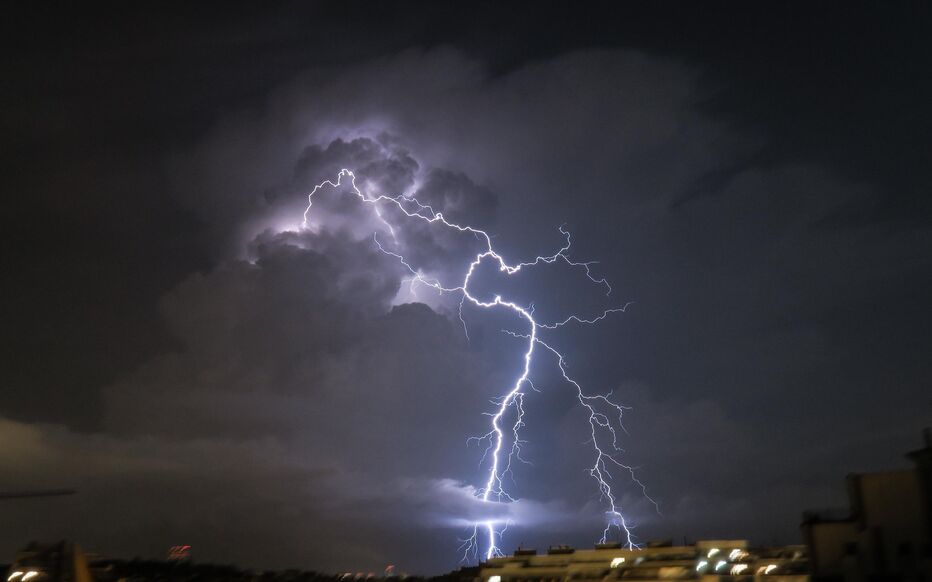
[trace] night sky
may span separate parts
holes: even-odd
[[[735,537],[758,543],[798,543],[801,510],[843,505],[846,472],[902,467],[932,417],[932,10],[926,2],[618,3],[263,2],[244,5],[198,2],[156,6],[127,3],[58,11],[52,2],[6,13],[0,26],[0,153],[4,235],[0,253],[0,491],[74,487],[74,497],[0,502],[0,562],[29,540],[71,539],[103,555],[161,557],[172,544],[192,544],[195,559],[248,566],[381,571],[388,562],[407,572],[438,573],[457,566],[459,541],[479,513],[470,488],[482,485],[481,449],[465,439],[485,433],[492,399],[518,374],[523,344],[500,330],[524,331],[513,316],[467,308],[468,342],[456,314],[456,300],[407,287],[404,269],[372,243],[373,217],[333,191],[320,205],[313,229],[300,229],[307,191],[347,166],[376,191],[394,195],[411,190],[449,217],[486,229],[507,259],[518,261],[559,249],[561,224],[574,235],[573,258],[600,261],[592,270],[614,285],[609,297],[575,270],[554,265],[511,279],[483,272],[483,292],[506,293],[548,321],[633,303],[595,326],[568,326],[549,336],[583,387],[629,406],[620,445],[661,512],[620,472],[613,485],[639,539]],[[526,400],[525,458],[508,487],[519,498],[503,546],[591,545],[601,535],[604,508],[590,476],[587,419],[549,358],[540,358]],[[430,276],[452,277],[464,263],[463,239],[423,228],[404,231],[400,248]]]

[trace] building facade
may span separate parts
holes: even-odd
[[[916,464],[912,469],[855,474],[847,477],[849,507],[839,510],[805,512],[803,516],[803,533],[809,550],[814,576],[823,579],[841,579],[854,581],[877,579],[911,582],[932,581],[932,433],[927,428],[924,432],[925,447],[906,455]]]

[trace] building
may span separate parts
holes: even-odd
[[[71,543],[63,541],[50,544],[31,543],[17,553],[13,564],[10,568],[7,577],[7,582],[93,582],[86,556],[79,547]]]
[[[814,577],[825,579],[841,579],[855,581],[871,579],[900,580],[904,582],[932,580],[932,432],[928,428],[924,432],[925,447],[906,455],[916,465],[909,469],[848,475],[849,508],[822,511],[808,511],[803,514],[803,533],[808,547]]]
[[[674,546],[667,544],[651,544],[641,549],[622,548],[620,544],[599,544],[593,549],[577,549],[566,546],[553,546],[546,553],[538,554],[534,549],[519,549],[511,556],[493,558],[481,565],[479,578],[480,582],[576,582],[623,580],[627,582],[665,580],[700,579],[704,582],[716,582],[721,578],[731,580],[748,580],[766,577],[769,582],[809,582],[805,546],[795,546],[767,549],[749,549],[746,540],[705,540],[692,545]]]

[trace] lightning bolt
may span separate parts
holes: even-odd
[[[530,378],[535,348],[539,347],[554,356],[564,381],[575,389],[579,404],[587,412],[594,458],[589,473],[596,482],[601,498],[606,504],[606,524],[599,542],[603,543],[616,531],[623,535],[629,548],[637,547],[632,529],[622,514],[617,494],[612,490],[613,470],[625,471],[648,500],[657,505],[647,494],[646,487],[635,475],[635,469],[619,460],[618,430],[624,431],[622,415],[627,408],[612,401],[611,394],[591,395],[585,393],[579,383],[568,374],[566,361],[562,354],[539,336],[539,332],[554,330],[570,324],[593,325],[616,313],[622,313],[629,305],[608,309],[593,317],[572,315],[559,322],[540,323],[535,319],[533,306],[523,306],[497,295],[485,301],[470,293],[470,284],[477,268],[489,261],[502,273],[512,276],[529,267],[560,262],[582,271],[591,283],[604,287],[607,296],[613,291],[606,278],[597,278],[591,270],[596,261],[580,262],[570,259],[571,235],[563,226],[558,227],[565,243],[553,254],[510,265],[494,248],[490,235],[483,230],[449,221],[441,212],[406,195],[390,196],[365,192],[357,186],[355,173],[342,168],[335,181],[327,180],[316,185],[309,194],[303,225],[307,227],[314,196],[324,188],[339,190],[345,186],[344,179],[348,179],[348,191],[362,202],[372,206],[375,216],[396,244],[396,227],[385,218],[382,208],[394,209],[409,218],[474,236],[482,247],[465,269],[463,279],[457,284],[449,286],[417,269],[399,252],[383,245],[378,232],[373,233],[374,244],[384,254],[398,261],[409,273],[408,281],[413,292],[415,285],[422,285],[440,292],[460,295],[458,314],[468,339],[468,329],[462,312],[466,302],[481,309],[505,309],[527,324],[526,333],[503,330],[508,335],[526,341],[520,374],[501,397],[493,401],[494,411],[490,413],[490,430],[482,437],[472,437],[466,441],[488,442],[479,466],[488,462],[487,477],[476,495],[485,503],[508,503],[516,501],[506,490],[504,481],[512,472],[512,461],[526,462],[521,456],[520,430],[524,425],[524,388],[536,389]],[[478,559],[480,552],[480,537],[487,537],[484,559],[502,555],[498,544],[509,524],[490,520],[474,524],[469,537],[462,541],[463,560]],[[514,421],[506,427],[505,420],[511,410]],[[510,435],[511,447],[506,447],[506,431]]]

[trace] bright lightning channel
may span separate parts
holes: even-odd
[[[564,380],[575,388],[579,403],[589,414],[590,440],[595,456],[589,473],[597,483],[600,496],[606,503],[606,524],[599,542],[604,543],[615,529],[623,534],[629,549],[637,547],[632,530],[622,514],[617,495],[611,488],[612,470],[619,469],[627,472],[648,500],[657,505],[647,494],[645,486],[636,478],[634,468],[618,461],[617,454],[623,452],[619,446],[616,428],[623,430],[622,415],[626,408],[610,400],[610,395],[586,395],[579,383],[568,374],[564,356],[539,337],[539,331],[556,329],[571,323],[592,325],[615,313],[624,312],[628,305],[607,309],[597,316],[588,318],[572,315],[559,322],[539,323],[534,317],[533,306],[525,307],[496,295],[491,301],[483,301],[470,293],[470,283],[477,268],[485,261],[492,261],[503,274],[513,275],[527,267],[558,262],[581,269],[591,282],[604,287],[608,296],[612,289],[607,280],[593,276],[591,266],[596,263],[572,261],[567,254],[571,246],[571,235],[561,226],[559,230],[565,239],[564,245],[552,255],[536,257],[531,261],[510,265],[495,251],[489,234],[483,230],[450,222],[443,214],[409,196],[371,195],[357,187],[355,173],[342,168],[335,181],[327,180],[316,185],[309,194],[303,224],[306,228],[314,197],[325,186],[337,190],[344,186],[343,179],[348,178],[350,191],[363,202],[372,206],[377,220],[383,225],[397,244],[395,227],[384,217],[381,207],[395,208],[407,217],[472,235],[483,244],[483,249],[470,262],[459,285],[448,286],[414,268],[402,254],[384,246],[375,231],[373,240],[380,251],[398,261],[410,274],[410,285],[421,284],[440,292],[460,294],[459,317],[468,336],[462,309],[465,302],[484,309],[501,308],[509,310],[527,323],[528,331],[523,334],[505,330],[507,334],[527,341],[521,373],[503,396],[495,400],[496,408],[490,415],[490,431],[486,434],[468,440],[489,441],[480,464],[490,458],[487,477],[477,496],[484,502],[506,503],[516,501],[506,490],[504,480],[511,472],[513,459],[523,462],[519,432],[524,425],[524,386],[537,390],[529,378],[536,345],[553,354]],[[480,533],[488,538],[484,559],[500,556],[499,542],[509,523],[498,529],[495,520],[475,523],[470,537],[462,542],[463,559],[478,558]],[[514,420],[509,429],[511,445],[507,452],[503,450],[506,437],[503,419],[511,408],[515,410]]]

